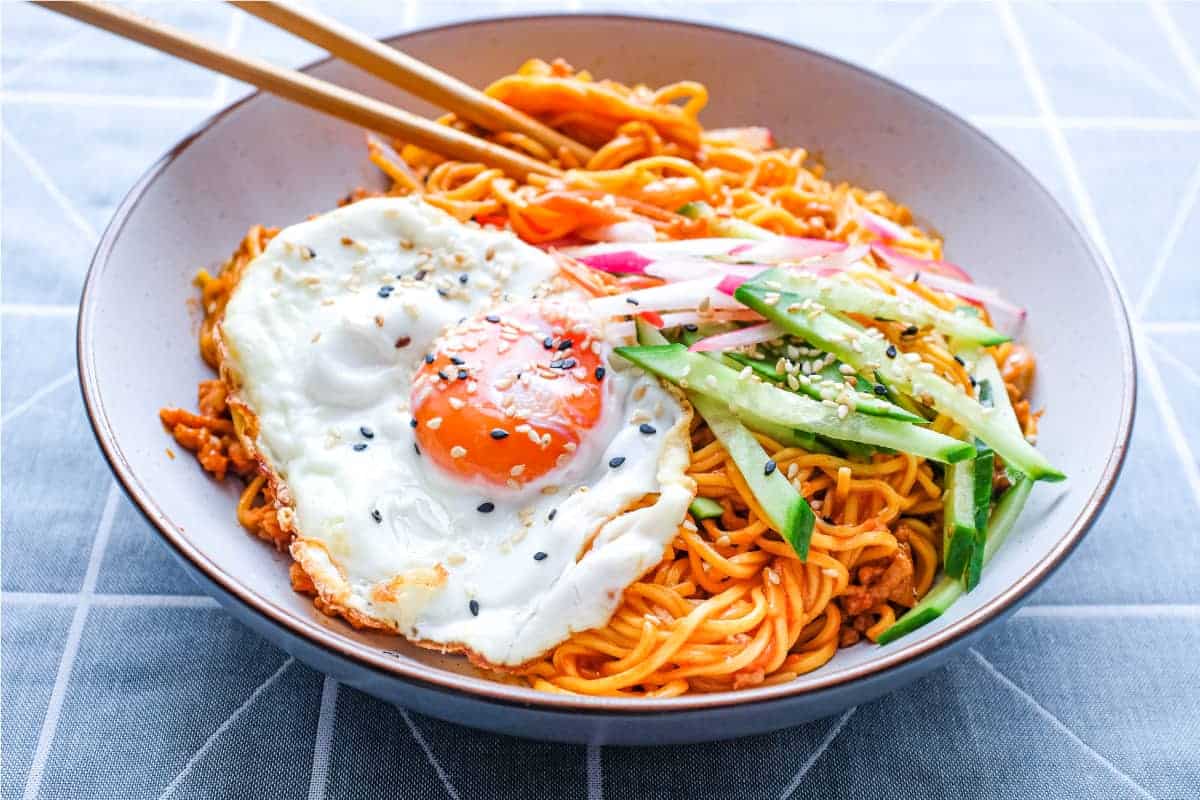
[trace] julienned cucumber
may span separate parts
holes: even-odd
[[[965,591],[964,583],[944,574],[923,598],[876,639],[878,644],[885,645],[913,631],[943,614]],[[1024,476],[1002,496],[988,522],[988,536],[983,556],[983,565],[987,564],[1014,526],[1030,494],[1034,481]]]
[[[801,302],[818,303],[828,308],[844,312],[932,327],[961,342],[985,345],[994,345],[1009,341],[1009,337],[989,327],[976,316],[943,310],[918,297],[905,298],[894,296],[842,278],[824,278],[810,273],[776,270],[769,277],[761,275],[755,280],[775,280],[786,290],[799,296]]]
[[[712,236],[723,238],[735,238],[761,240],[774,238],[775,234],[754,224],[738,218],[718,216],[711,206],[701,201],[692,201],[681,206],[676,212],[691,219],[707,219],[709,230]]]
[[[975,494],[975,459],[968,459],[948,467],[945,472],[943,540],[943,570],[949,576],[957,579],[962,577],[975,545],[977,529],[974,500]]]
[[[719,517],[724,513],[723,507],[717,502],[709,498],[701,497],[695,497],[688,508],[694,519],[701,520]]]
[[[690,352],[682,345],[616,348],[617,354],[687,390],[697,392],[722,402],[753,428],[757,420],[798,429],[819,435],[895,449],[944,463],[952,463],[974,456],[975,448],[968,443],[907,423],[854,413],[840,415],[837,405],[819,402],[759,381],[740,378],[738,371],[699,354]]]
[[[926,424],[928,420],[909,412],[879,397],[864,393],[860,389],[849,390],[840,378],[835,367],[831,365],[827,373],[823,371],[820,375],[806,376],[798,382],[796,390],[816,400],[823,400],[823,391],[833,396],[844,393],[848,394],[847,403],[855,410],[865,414],[921,424]],[[779,373],[772,364],[760,359],[754,359],[739,353],[726,353],[725,356],[743,366],[748,366],[761,377],[778,382],[784,382],[787,376]]]
[[[942,378],[890,350],[886,340],[872,336],[818,308],[788,312],[788,308],[802,304],[803,298],[794,293],[772,289],[766,284],[779,285],[780,273],[773,269],[738,287],[735,295],[738,300],[758,312],[784,330],[832,353],[861,372],[872,373],[912,397],[921,399],[954,419],[974,435],[988,444],[1013,468],[1032,478],[1051,481],[1063,480],[1066,476],[1055,468],[996,412],[986,410],[972,397]]]
[[[813,513],[805,499],[780,472],[751,432],[744,427],[722,402],[698,393],[690,392],[689,399],[734,461],[754,496],[771,523],[802,560],[806,560],[814,523]]]
[[[978,454],[973,461],[975,525],[975,537],[971,555],[963,575],[966,591],[970,592],[977,586],[982,575],[983,559],[989,534],[988,525],[993,486],[994,464],[994,452],[985,445],[977,443]]]

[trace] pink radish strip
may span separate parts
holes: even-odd
[[[726,351],[775,339],[782,335],[782,331],[772,323],[766,322],[760,324],[702,339],[691,346],[688,350],[696,352]]]
[[[968,301],[986,305],[991,310],[999,311],[1007,315],[1023,320],[1028,313],[1025,309],[1010,302],[991,289],[970,284],[965,284],[937,274],[927,273],[917,273],[919,281],[932,288],[954,294]]]
[[[864,227],[886,242],[899,241],[907,241],[911,239],[910,234],[900,225],[884,217],[859,206],[858,211],[859,218]]]
[[[580,236],[591,241],[604,242],[650,243],[656,241],[656,231],[650,223],[638,220],[628,220],[607,225],[584,228],[579,231]]]
[[[750,276],[730,274],[723,277],[716,287],[717,291],[725,295],[732,297],[740,286],[747,281],[750,280]]]
[[[593,269],[612,274],[635,274],[642,275],[646,274],[646,267],[654,262],[632,250],[624,250],[583,256],[575,256],[576,260]]]
[[[716,282],[713,276],[694,280],[678,282],[590,300],[589,307],[598,316],[612,316],[646,311],[697,310],[702,301],[708,300],[711,309],[734,309],[745,308],[732,298],[716,292]]]
[[[787,236],[782,236],[743,245],[730,251],[729,256],[736,256],[739,261],[766,262],[799,261],[815,257],[824,256],[845,250],[848,246],[842,242]]]
[[[662,314],[663,328],[671,328],[691,324],[721,323],[728,322],[762,322],[762,317],[752,310],[743,308],[710,312],[703,315],[697,312],[675,312]],[[634,322],[610,322],[605,328],[605,338],[610,340],[627,338],[635,336]]]
[[[895,272],[903,273],[916,272],[933,272],[968,284],[973,282],[968,273],[960,267],[950,262],[925,259],[907,254],[886,245],[878,244],[873,244],[870,249]]]

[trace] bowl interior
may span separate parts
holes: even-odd
[[[801,145],[821,154],[833,177],[881,189],[908,204],[946,236],[949,256],[1031,311],[1023,336],[1041,362],[1035,401],[1048,409],[1039,446],[1071,477],[1066,484],[1038,486],[1017,530],[986,572],[981,586],[935,623],[885,648],[862,646],[844,650],[825,668],[788,684],[699,701],[713,703],[766,698],[832,684],[893,664],[972,628],[1024,593],[1066,552],[1095,510],[1118,464],[1132,409],[1132,358],[1125,318],[1111,280],[1060,208],[1032,177],[984,136],[934,105],[880,78],[813,52],[743,34],[664,21],[574,16],[489,21],[416,33],[395,40],[404,50],[479,86],[516,68],[527,56],[562,57],[601,76],[656,86],[687,78],[704,82],[710,91],[707,126],[768,125],[781,143]],[[156,420],[160,406],[194,404],[196,382],[211,375],[196,353],[197,322],[191,279],[198,268],[218,266],[253,222],[284,226],[331,207],[353,186],[382,184],[366,158],[362,131],[271,97],[256,96],[225,113],[159,164],[133,192],[107,234],[89,279],[80,331],[81,365],[99,433],[127,487],[176,548],[221,584],[280,623],[353,656],[401,674],[507,699],[629,710],[628,701],[554,698],[485,681],[460,659],[439,656],[394,638],[364,634],[320,615],[289,587],[285,558],[243,533],[234,516],[235,488],[211,482],[190,458],[168,459],[165,449],[173,444]],[[313,74],[426,114],[436,110],[337,61],[314,67]],[[633,705],[660,710],[698,701],[683,698]]]

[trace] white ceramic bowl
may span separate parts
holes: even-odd
[[[602,76],[654,86],[686,78],[705,82],[712,98],[702,118],[708,126],[767,125],[780,141],[821,152],[834,177],[885,190],[909,205],[946,236],[948,256],[1031,311],[1023,336],[1040,358],[1035,403],[1048,407],[1039,446],[1070,478],[1064,485],[1038,485],[1016,531],[987,569],[980,586],[934,623],[886,647],[858,646],[843,650],[825,667],[789,683],[737,692],[657,700],[588,698],[545,694],[487,680],[460,660],[416,648],[395,637],[362,633],[316,612],[308,599],[291,592],[284,558],[240,529],[234,516],[235,486],[213,483],[191,458],[167,459],[169,440],[156,419],[159,407],[193,402],[197,382],[211,375],[196,353],[196,319],[187,308],[196,268],[220,264],[252,222],[285,225],[326,209],[355,185],[378,185],[382,179],[366,160],[362,131],[271,97],[255,95],[216,115],[154,165],[125,199],[100,243],[85,286],[79,328],[79,364],[85,399],[99,441],[125,489],[183,561],[230,612],[267,638],[343,682],[428,714],[479,727],[542,739],[620,743],[659,743],[730,737],[784,727],[859,703],[914,679],[1009,613],[1071,552],[1103,504],[1121,465],[1133,415],[1135,374],[1128,322],[1112,274],[1061,208],[1027,171],[986,136],[940,107],[877,75],[813,51],[744,33],[669,21],[605,16],[556,16],[483,21],[417,32],[391,40],[406,51],[480,86],[514,69],[528,56],[563,57]],[[435,110],[339,62],[320,62],[310,73],[430,115]]]

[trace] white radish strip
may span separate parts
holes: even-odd
[[[824,256],[845,250],[848,246],[843,242],[788,236],[780,236],[774,238],[741,246],[730,251],[730,255],[736,257],[741,261],[766,262],[786,262],[801,261],[815,257]]]
[[[910,241],[912,237],[902,226],[884,217],[859,206],[858,211],[859,219],[864,227],[886,242],[898,241],[902,242]]]
[[[717,277],[732,274],[749,278],[771,267],[765,265],[731,264],[700,258],[669,258],[646,265],[645,274],[671,282],[681,281],[710,276]]]
[[[722,238],[700,238],[630,244],[622,243],[609,243],[563,248],[563,252],[575,258],[583,259],[588,256],[618,251],[631,250],[651,261],[671,256],[700,256],[725,255],[738,246],[746,244],[744,239]]]
[[[607,225],[584,228],[578,231],[580,236],[591,241],[622,243],[651,243],[656,241],[656,230],[650,223],[638,220],[628,220]]]
[[[702,339],[691,346],[689,350],[697,352],[726,351],[775,339],[782,335],[782,331],[772,323],[766,322],[760,324]]]
[[[635,313],[642,311],[698,310],[702,302],[707,300],[711,309],[737,309],[745,307],[732,298],[716,291],[716,280],[711,277],[675,283],[595,299],[589,302],[589,308],[596,316],[610,316]]]
[[[763,318],[758,313],[748,309],[734,309],[736,310],[719,311],[702,314],[695,312],[678,312],[662,314],[663,328],[667,329],[691,324],[696,325],[712,323],[743,322],[761,322]],[[627,321],[608,323],[605,328],[605,338],[610,340],[632,338],[636,333],[635,323]]]

